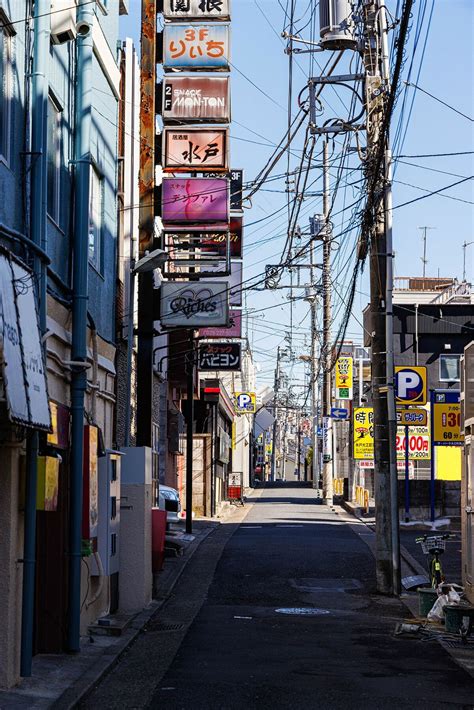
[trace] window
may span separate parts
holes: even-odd
[[[447,382],[460,381],[460,355],[440,355],[439,361],[440,365],[440,371],[439,380]]]
[[[62,113],[50,96],[48,103],[47,130],[47,211],[49,216],[59,225],[60,221],[60,195],[62,152]]]
[[[89,260],[99,272],[101,265],[102,230],[103,210],[103,178],[93,165],[90,171],[90,189],[89,212]]]
[[[0,25],[0,155],[8,164],[10,157],[10,135],[11,113],[11,38],[6,29]],[[0,24],[4,18],[0,12]]]

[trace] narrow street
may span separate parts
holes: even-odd
[[[399,601],[375,595],[374,562],[370,549],[363,540],[364,526],[358,536],[345,518],[326,507],[314,504],[314,491],[301,483],[267,485],[263,491],[256,491],[247,505],[249,511],[239,526],[233,517],[205,540],[188,565],[171,598],[103,683],[83,702],[82,708],[173,708],[187,710],[230,710],[270,708],[473,708],[474,680],[457,666],[437,642],[398,639],[393,636],[395,624],[409,614]],[[285,610],[312,610],[312,613],[281,613]]]

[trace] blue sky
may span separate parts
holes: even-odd
[[[288,57],[284,52],[286,43],[280,36],[285,24],[285,0],[234,0],[232,4],[232,128],[231,161],[233,168],[244,168],[246,181],[253,180],[265,164],[286,131],[288,118]],[[424,19],[414,59],[411,81],[416,81],[428,24],[429,30],[418,85],[468,116],[474,116],[473,95],[473,44],[474,8],[471,0],[435,0],[430,24],[432,0],[416,0],[403,78],[407,76],[416,37],[419,14],[424,8]],[[394,210],[395,275],[400,276],[422,275],[422,226],[428,226],[426,275],[462,276],[463,242],[474,240],[471,180],[443,193]],[[293,347],[297,355],[308,351],[308,305],[300,299],[293,304],[291,315],[287,289],[271,292],[247,291],[248,319],[257,361],[261,364],[260,382],[271,382],[277,346],[283,342],[291,320],[293,324]],[[395,145],[394,155],[412,156],[473,150],[473,123],[418,90],[404,141]],[[251,209],[245,209],[245,278],[255,277],[263,271],[266,263],[278,263],[286,237],[287,217],[284,178],[267,182],[253,198]],[[405,157],[396,162],[393,202],[395,207],[474,174],[472,156],[434,158]],[[356,237],[356,232],[336,238],[334,252],[334,330],[345,307],[345,297],[354,262],[353,254]],[[311,61],[313,76],[320,73],[317,63],[326,64],[332,54],[325,52],[294,56],[292,116],[297,113],[297,96],[306,84]],[[344,181],[355,182],[362,177],[357,156],[353,155],[346,164],[334,205],[334,215],[357,198],[357,184],[344,187]],[[368,281],[366,272],[359,283],[346,338],[361,342],[361,330],[358,321],[367,302]],[[321,172],[316,168],[311,171],[310,182],[315,181],[301,207],[299,223],[304,233],[308,228],[308,215],[321,210],[321,200],[313,194],[321,191]],[[347,116],[350,92],[328,89],[321,95],[325,106],[324,118]],[[131,36],[139,43],[140,0],[130,0],[130,15],[122,20],[122,37]],[[296,24],[305,39],[311,38],[307,0],[297,0],[295,17],[302,20]],[[395,139],[397,122],[406,95],[402,136],[406,126],[409,106],[415,89],[404,87],[397,104],[392,134]],[[292,145],[291,170],[298,168],[304,126]],[[351,209],[333,217],[334,234],[345,229]],[[474,243],[466,252],[467,279],[474,280]],[[302,364],[290,368],[295,384],[303,383]],[[334,146],[331,185],[335,183],[339,140]],[[337,72],[348,72],[353,54],[347,52]],[[286,154],[272,171],[275,176],[286,172],[287,160]],[[388,7],[395,13],[396,0],[388,0]],[[313,154],[317,156],[322,146],[317,142]]]

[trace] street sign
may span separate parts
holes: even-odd
[[[241,347],[240,343],[222,342],[215,342],[211,343],[200,343],[198,350],[198,369],[205,372],[214,370],[231,371],[239,370],[241,365]]]
[[[437,446],[458,446],[464,444],[464,437],[461,428],[461,414],[460,395],[459,391],[450,391],[446,392],[434,392],[433,403],[433,443]]]
[[[397,409],[396,415],[397,419],[397,424],[400,426],[427,426],[427,416],[428,418],[427,410],[419,408],[413,408],[411,409]]]
[[[427,368],[415,366],[397,366],[395,369],[395,385],[396,403],[406,405],[415,404],[422,405],[427,403]]]
[[[237,413],[256,413],[256,394],[253,392],[237,392],[234,394],[235,398],[235,409]]]
[[[349,410],[345,408],[337,408],[333,407],[332,409],[331,407],[331,418],[337,420],[347,420],[349,416]]]
[[[429,428],[424,426],[412,426],[409,431],[408,440],[408,456],[409,460],[430,460],[431,456],[431,449]],[[404,460],[405,456],[407,441],[405,434],[406,427],[402,426],[397,427],[396,441],[397,459]]]
[[[336,393],[335,398],[342,400],[351,400],[353,396],[353,358],[348,356],[341,356],[336,360],[335,371],[335,383]]]
[[[353,451],[354,459],[373,459],[374,453],[373,411],[373,407],[367,407],[363,408],[354,408],[354,429]]]

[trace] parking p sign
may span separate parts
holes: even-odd
[[[410,366],[397,366],[395,369],[395,387],[396,401],[397,405],[424,405],[427,401],[427,371],[426,367]]]
[[[235,392],[235,409],[237,413],[256,413],[256,394],[253,392]]]

